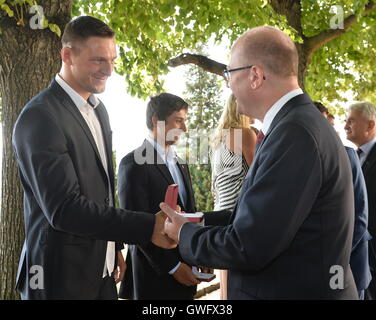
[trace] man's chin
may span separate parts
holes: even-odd
[[[346,139],[351,142],[355,144],[357,144],[357,140],[355,139],[351,136],[346,136]]]
[[[100,94],[104,92],[105,91],[105,87],[98,89],[94,92],[92,93],[99,94]]]
[[[95,94],[99,94],[104,92],[105,90],[105,85],[100,85],[102,86],[98,86],[92,87],[90,92],[94,93]]]

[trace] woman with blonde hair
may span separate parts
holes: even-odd
[[[238,113],[236,99],[232,93],[225,107],[214,134],[211,145],[212,149],[212,189],[214,196],[215,206],[214,210],[233,209],[237,201],[243,180],[247,173],[253,159],[254,151],[256,143],[256,134],[250,127],[250,118]],[[227,270],[221,270],[220,274],[221,300],[227,300]]]

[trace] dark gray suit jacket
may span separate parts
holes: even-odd
[[[109,207],[109,183],[94,140],[87,124],[68,94],[53,80],[49,87],[37,95],[25,106],[15,124],[13,136],[13,143],[19,167],[20,178],[24,189],[24,216],[26,237],[20,261],[17,279],[17,286],[25,299],[93,299],[98,295],[102,281],[106,250],[106,240],[139,244],[148,242],[153,230],[154,216],[146,213],[135,214],[129,211]],[[110,185],[114,195],[114,177],[112,165],[112,151],[111,132],[108,115],[102,102],[95,110],[101,125],[106,149]],[[42,285],[31,286],[30,281],[33,277],[33,266],[43,270]]]
[[[334,130],[313,105],[309,97],[304,94],[295,97],[286,103],[276,116],[260,146],[254,160],[253,164],[245,178],[238,202],[230,219],[226,221],[227,212],[206,214],[207,224],[217,224],[221,222],[226,226],[202,227],[189,223],[183,226],[180,236],[180,251],[184,259],[193,264],[229,269],[228,286],[228,299],[357,299],[357,291],[349,264],[354,224],[354,201],[351,171],[348,157],[342,144]],[[336,289],[337,282],[341,286],[336,279],[343,279],[344,289]]]

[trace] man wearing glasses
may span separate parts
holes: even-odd
[[[354,224],[354,206],[350,164],[344,148],[336,133],[313,105],[311,99],[299,88],[297,76],[298,72],[298,55],[295,45],[287,35],[277,29],[269,27],[258,27],[248,31],[237,40],[232,48],[230,64],[224,75],[237,100],[239,112],[263,122],[256,153],[253,164],[244,180],[238,202],[233,212],[205,212],[205,227],[194,225],[178,215],[165,204],[160,205],[169,217],[164,224],[167,235],[179,243],[180,253],[189,264],[229,270],[228,287],[228,299],[357,299],[357,291],[349,264]]]

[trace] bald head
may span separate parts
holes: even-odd
[[[262,26],[251,29],[244,33],[236,42],[233,48],[233,52],[236,50],[245,64],[246,63],[255,65],[257,64],[264,68],[268,71],[279,77],[297,76],[298,72],[298,53],[294,42],[283,32],[275,28],[267,26]]]

